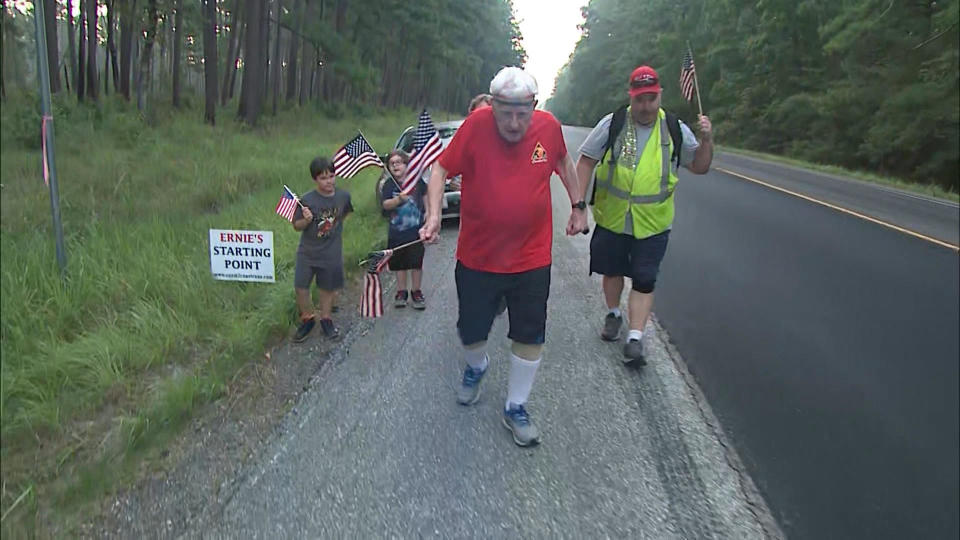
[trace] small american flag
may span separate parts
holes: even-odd
[[[381,317],[383,314],[382,289],[379,274],[373,273],[366,273],[364,276],[364,289],[361,301],[361,305],[360,309],[362,317],[373,318]]]
[[[295,194],[286,186],[284,186],[284,192],[276,206],[275,212],[281,216],[292,222],[297,204],[299,203],[299,200]]]
[[[340,148],[334,156],[334,168],[337,174],[343,178],[351,178],[364,168],[368,166],[377,166],[383,168],[384,166],[380,159],[362,134],[358,134],[357,136]]]
[[[386,250],[372,252],[369,257],[367,264],[367,272],[364,277],[364,290],[361,299],[361,304],[360,309],[362,317],[375,318],[383,316],[382,287],[379,274],[384,268],[394,252],[391,248]]]
[[[680,85],[682,94],[687,101],[691,101],[693,98],[695,86],[695,67],[692,53],[688,50],[683,59],[682,67],[680,77]]]
[[[414,136],[414,146],[412,155],[405,174],[400,184],[403,194],[410,194],[416,187],[416,183],[420,178],[424,170],[431,166],[441,153],[442,147],[438,133],[428,112],[425,108],[419,116],[417,129]]]

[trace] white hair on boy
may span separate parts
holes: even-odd
[[[501,69],[491,81],[489,91],[497,101],[521,103],[529,103],[533,101],[538,91],[538,86],[535,78],[520,67],[509,66]]]

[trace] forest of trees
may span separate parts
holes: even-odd
[[[694,54],[705,114],[711,115],[719,144],[781,154],[823,163],[869,170],[958,191],[960,152],[960,68],[958,64],[958,0],[601,0],[591,0],[584,10],[583,36],[558,79],[555,94],[547,107],[566,123],[592,126],[602,115],[628,100],[625,87],[631,68],[645,62],[659,71],[664,84],[664,106],[694,120],[697,103],[685,104],[678,88],[679,72],[688,40]]]
[[[206,121],[214,124],[217,111],[227,107],[252,126],[264,112],[275,114],[279,106],[311,103],[425,107],[462,111],[472,96],[485,90],[491,77],[501,66],[521,64],[525,59],[510,0],[361,0],[43,0],[52,92],[73,94],[80,102],[95,102],[112,92],[134,101],[142,112],[154,100],[169,99],[176,108],[193,96],[204,99]],[[2,96],[15,88],[36,93],[32,5],[4,0],[2,12]]]

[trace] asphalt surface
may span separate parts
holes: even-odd
[[[957,246],[960,242],[960,227],[958,223],[958,205],[955,203],[882,185],[814,171],[731,153],[722,153],[715,157],[713,168],[728,170],[779,186],[909,230]]]
[[[655,310],[788,537],[793,538],[958,538],[958,445],[958,318],[958,252],[715,170],[704,176],[682,174],[677,194],[677,216],[661,274]],[[959,228],[956,204],[727,154],[718,157],[714,165],[956,244]]]
[[[658,288],[656,320],[645,336],[652,364],[640,372],[622,367],[618,345],[599,343],[602,298],[597,277],[587,277],[588,236],[562,237],[568,209],[565,193],[554,178],[554,261],[545,358],[528,405],[543,434],[542,446],[519,449],[499,422],[509,368],[505,319],[496,321],[490,341],[492,364],[480,403],[468,409],[453,402],[462,367],[455,328],[456,296],[452,277],[456,227],[445,228],[440,244],[427,250],[425,283],[429,308],[423,313],[388,308],[385,318],[346,336],[343,347],[284,422],[262,456],[219,490],[221,512],[201,523],[190,535],[262,537],[504,537],[759,538],[957,538],[958,534],[958,357],[958,255],[955,251],[715,170],[704,177],[681,173],[676,222]],[[725,154],[715,165],[956,244],[958,214],[956,205]],[[565,128],[568,147],[574,151],[587,132],[581,128]]]
[[[518,448],[500,422],[509,366],[505,318],[496,320],[490,339],[491,366],[480,402],[472,407],[457,406],[454,393],[463,369],[456,329],[456,295],[453,279],[456,227],[447,227],[439,244],[428,248],[425,265],[426,312],[388,308],[384,319],[347,335],[342,348],[283,422],[268,449],[241,474],[220,487],[219,511],[188,534],[218,537],[488,537],[779,538],[780,532],[709,409],[662,332],[650,325],[647,340],[650,365],[640,372],[622,366],[620,346],[599,341],[601,296],[598,277],[587,277],[588,237],[555,235],[546,351],[528,407],[542,434],[542,445],[529,449]],[[563,230],[570,207],[556,177],[553,182],[555,232]]]

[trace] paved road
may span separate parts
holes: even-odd
[[[425,280],[429,306],[425,313],[388,309],[386,316],[367,328],[355,328],[345,339],[344,348],[282,424],[277,437],[246,472],[220,489],[219,511],[190,534],[219,537],[485,537],[765,538],[782,536],[716,424],[662,333],[652,331],[648,343],[652,364],[641,373],[622,367],[618,346],[599,341],[601,296],[597,278],[587,278],[587,237],[555,236],[552,290],[545,357],[529,407],[543,434],[543,444],[532,449],[518,449],[500,422],[508,370],[506,321],[498,319],[491,337],[492,366],[481,401],[471,409],[456,405],[453,394],[462,369],[454,323],[456,311],[453,275],[456,228],[447,228],[439,245],[428,248]],[[570,207],[557,178],[553,181],[555,231],[562,231]]]
[[[198,526],[198,534],[217,536],[536,536],[670,538],[754,538],[787,535],[793,538],[956,538],[958,526],[958,255],[953,251],[717,171],[702,178],[684,174],[677,198],[678,216],[663,273],[656,311],[662,325],[649,340],[653,362],[640,374],[620,367],[617,346],[598,343],[600,295],[597,278],[586,278],[587,237],[556,237],[547,352],[530,405],[545,434],[543,446],[518,450],[498,421],[507,377],[505,321],[497,321],[492,337],[494,363],[484,398],[474,409],[455,406],[452,393],[459,376],[452,277],[455,229],[446,230],[441,244],[427,252],[430,309],[423,313],[392,312],[365,330],[348,334],[346,347],[291,414],[264,455],[241,476],[221,488],[222,512]],[[841,205],[894,223],[949,242],[957,226],[956,207],[852,183],[837,189],[821,176],[808,181],[789,168],[752,164],[722,155],[722,167]],[[561,230],[567,214],[566,199],[555,178],[555,230]],[[576,149],[586,130],[568,128],[568,147]]]
[[[702,177],[684,174],[677,195],[677,218],[660,284],[656,312],[789,537],[796,538],[958,538],[958,358],[959,301],[957,252],[718,171]],[[957,205],[731,155],[722,155],[714,163],[720,167],[838,205],[955,244],[959,230]]]
[[[960,243],[960,227],[958,223],[958,205],[953,202],[840,176],[811,171],[788,165],[773,163],[750,157],[729,153],[717,155],[713,168],[734,172],[824,201],[956,246]]]

